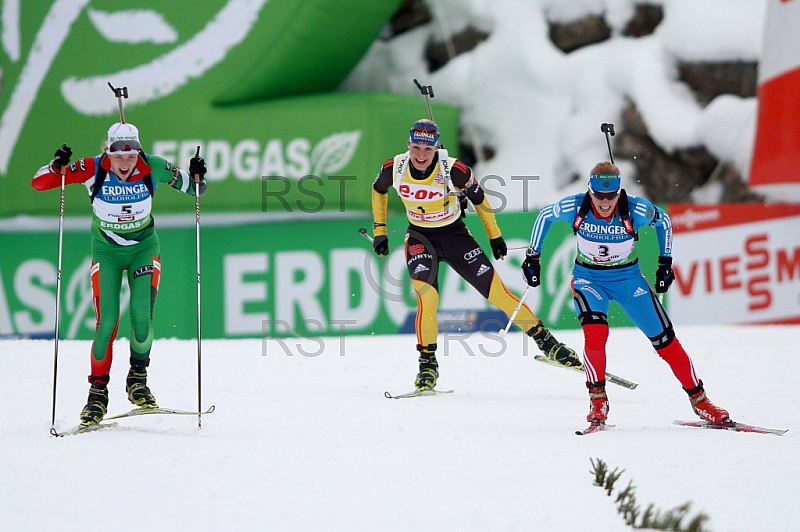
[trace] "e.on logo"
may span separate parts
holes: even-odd
[[[399,188],[399,193],[403,198],[410,199],[414,199],[420,201],[430,201],[443,198],[444,197],[444,193],[442,189],[437,187],[431,187],[415,185],[401,184]]]
[[[743,291],[747,302],[747,310],[752,311],[764,310],[770,307],[773,301],[773,292],[779,285],[800,279],[800,246],[770,248],[770,236],[767,232],[745,236],[741,254],[726,255],[692,261],[687,264],[675,264],[673,268],[675,273],[675,282],[682,295],[689,296],[702,292],[708,294]]]

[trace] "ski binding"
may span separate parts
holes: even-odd
[[[595,421],[590,423],[589,427],[588,427],[582,431],[576,431],[575,434],[578,435],[586,435],[606,430],[607,428],[611,428],[616,425],[611,424],[607,424],[604,422],[599,421]]]
[[[439,395],[446,394],[450,394],[454,392],[454,390],[416,390],[404,394],[396,395],[392,395],[387,391],[383,392],[385,397],[391,399],[399,399],[416,397],[427,396]]]

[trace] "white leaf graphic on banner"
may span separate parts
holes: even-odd
[[[334,174],[348,165],[354,154],[360,139],[361,131],[355,131],[338,133],[325,138],[314,148],[311,157],[312,174],[317,176]]]

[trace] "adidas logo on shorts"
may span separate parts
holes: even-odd
[[[482,264],[477,273],[477,276],[480,276],[488,271],[492,270],[491,269],[490,267],[484,264]]]
[[[429,271],[429,268],[422,264],[419,264],[416,268],[414,272],[415,274],[420,273],[425,271]]]
[[[633,297],[639,297],[643,295],[647,295],[649,293],[646,291],[641,287],[637,287],[636,291],[633,293]]]

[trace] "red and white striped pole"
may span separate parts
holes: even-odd
[[[749,180],[750,187],[776,201],[800,201],[800,0],[767,0],[767,12],[765,20],[764,41],[761,59],[759,63],[757,130]]]

